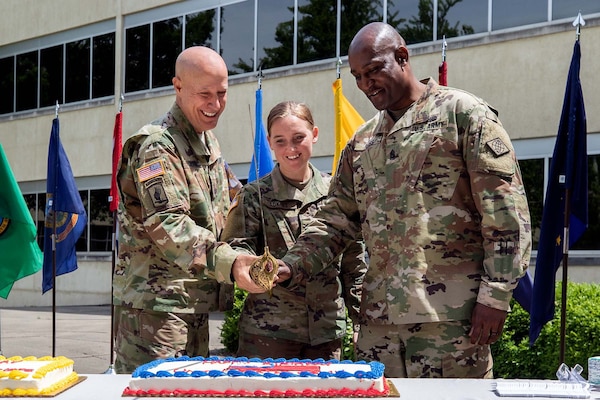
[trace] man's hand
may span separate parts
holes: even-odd
[[[501,335],[507,314],[507,311],[492,308],[476,302],[471,317],[471,328],[469,335],[471,339],[471,343],[480,345],[491,344],[497,341]]]
[[[232,272],[233,278],[238,287],[251,293],[257,294],[267,292],[264,288],[259,287],[251,278],[249,272],[251,264],[261,257],[244,254],[239,254],[236,258],[232,266]]]
[[[283,260],[277,259],[278,265],[278,270],[276,282],[281,283],[286,281],[290,279],[292,275],[289,266],[282,261]]]

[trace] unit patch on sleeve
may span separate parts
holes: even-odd
[[[489,149],[493,152],[496,157],[499,157],[509,152],[510,151],[509,149],[501,139],[497,137],[497,138],[491,140],[486,143]]]

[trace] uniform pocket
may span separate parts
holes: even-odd
[[[415,171],[418,171],[414,186],[414,189],[440,200],[448,201],[452,198],[458,182],[461,176],[465,171],[465,165],[462,157],[462,153],[455,142],[438,135],[435,131],[425,132],[424,141],[429,145],[423,152],[420,158],[414,161],[420,161],[421,163],[415,165]]]

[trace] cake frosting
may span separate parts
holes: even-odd
[[[60,390],[74,383],[79,377],[73,370],[74,361],[63,356],[55,357],[50,356],[38,358],[32,356],[23,358],[19,356],[7,358],[0,355],[0,397],[7,396],[30,396],[47,395]]]
[[[384,365],[378,362],[358,362],[330,360],[269,359],[221,357],[181,357],[153,361],[138,367],[133,373],[128,386],[122,394],[126,396],[182,396],[227,397],[231,396],[244,397],[381,397],[389,394],[389,386],[383,375]]]

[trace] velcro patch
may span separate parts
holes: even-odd
[[[485,143],[492,152],[493,152],[496,157],[499,157],[509,152],[510,151],[508,146],[499,138],[495,138]]]
[[[167,196],[162,178],[159,178],[150,183],[147,189],[153,204],[156,209],[162,209],[168,204],[169,200]]]
[[[165,173],[165,169],[162,160],[157,160],[150,163],[144,165],[136,170],[137,175],[140,182],[144,182],[152,178],[166,174]]]

